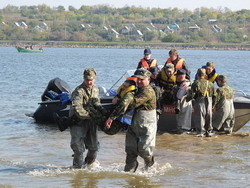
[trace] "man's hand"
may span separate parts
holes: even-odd
[[[108,118],[105,124],[105,128],[108,129],[110,129],[111,126],[113,121],[111,118]]]
[[[114,97],[112,101],[113,106],[114,105],[117,104],[117,103],[119,99],[118,97]]]

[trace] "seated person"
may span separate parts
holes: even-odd
[[[112,102],[115,106],[114,109],[107,120],[105,124],[105,128],[110,129],[112,125],[112,122],[117,119],[121,122],[127,124],[131,124],[131,122],[133,115],[133,109],[130,109],[129,106],[133,102],[136,89],[136,78],[134,77],[128,77],[124,82],[118,89],[117,93],[118,93],[114,98]],[[120,118],[122,114],[123,116],[124,114],[129,111],[131,111],[130,112],[126,114],[126,117]]]
[[[140,61],[138,64],[137,69],[142,68],[148,69],[152,67],[157,67],[159,69],[157,65],[157,61],[156,59],[152,59],[151,57],[152,53],[151,55],[151,50],[149,49],[145,49],[144,52],[144,56]]]
[[[188,68],[184,58],[182,58],[178,55],[178,51],[175,49],[171,49],[169,52],[169,57],[166,62],[164,66],[165,66],[170,63],[174,65],[175,71],[177,71],[179,69],[184,69],[186,72],[186,78],[189,79],[190,79],[190,70]]]
[[[173,102],[173,95],[172,90],[175,85],[176,85],[176,77],[175,72],[174,65],[169,63],[170,64],[166,64],[161,70],[157,78],[158,82],[159,82],[159,86],[161,87],[163,91],[162,90],[161,104],[172,104]]]
[[[219,74],[216,73],[215,64],[212,62],[207,62],[205,66],[202,66],[202,68],[206,69],[206,74],[205,79],[206,79],[211,82],[214,83],[219,75]],[[195,80],[197,80],[197,73],[195,76]]]

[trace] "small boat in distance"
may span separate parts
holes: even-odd
[[[42,47],[37,50],[33,49],[33,47],[32,46],[28,47],[20,47],[16,46],[16,48],[18,52],[31,53],[42,53],[43,51]]]

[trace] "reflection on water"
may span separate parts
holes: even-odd
[[[0,62],[1,66],[0,73],[1,102],[0,125],[1,132],[0,141],[0,186],[27,187],[159,187],[208,187],[212,185],[216,187],[245,187],[249,187],[250,161],[249,157],[250,150],[249,123],[237,133],[230,135],[218,135],[211,138],[198,138],[193,135],[172,135],[168,134],[158,135],[155,153],[156,166],[149,172],[142,172],[143,162],[140,158],[138,171],[134,174],[123,172],[125,157],[124,145],[125,137],[124,133],[111,136],[99,132],[100,149],[98,155],[99,166],[92,170],[74,170],[69,168],[72,164],[72,152],[69,145],[70,139],[69,129],[61,133],[54,125],[38,124],[24,114],[34,112],[40,100],[40,96],[47,85],[48,81],[57,76],[66,81],[74,89],[82,80],[82,70],[87,67],[95,67],[98,73],[97,84],[109,88],[126,70],[135,68],[141,56],[143,50],[139,49],[77,49],[49,48],[40,54],[26,54],[18,53],[12,48],[1,48],[0,53],[1,57]],[[228,75],[230,84],[236,89],[250,93],[250,83],[246,81],[248,65],[244,61],[250,58],[250,52],[230,51],[207,51],[181,50],[179,51],[186,60],[192,72],[192,77],[196,69],[209,61],[215,61],[218,72]],[[153,56],[162,64],[166,59],[167,49],[153,51]]]

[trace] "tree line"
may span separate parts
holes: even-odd
[[[46,41],[82,41],[97,42],[116,41],[120,42],[137,41],[189,43],[201,42],[245,43],[249,42],[250,24],[250,10],[244,9],[237,11],[233,11],[227,8],[221,8],[215,9],[202,7],[198,8],[193,11],[174,8],[145,8],[133,6],[126,6],[122,8],[114,8],[106,5],[88,6],[82,6],[78,9],[70,5],[67,9],[63,6],[54,7],[52,8],[44,4],[35,6],[19,6],[8,5],[0,10],[0,40],[23,40]],[[174,29],[173,26],[179,26]],[[216,27],[220,28],[217,31]]]

